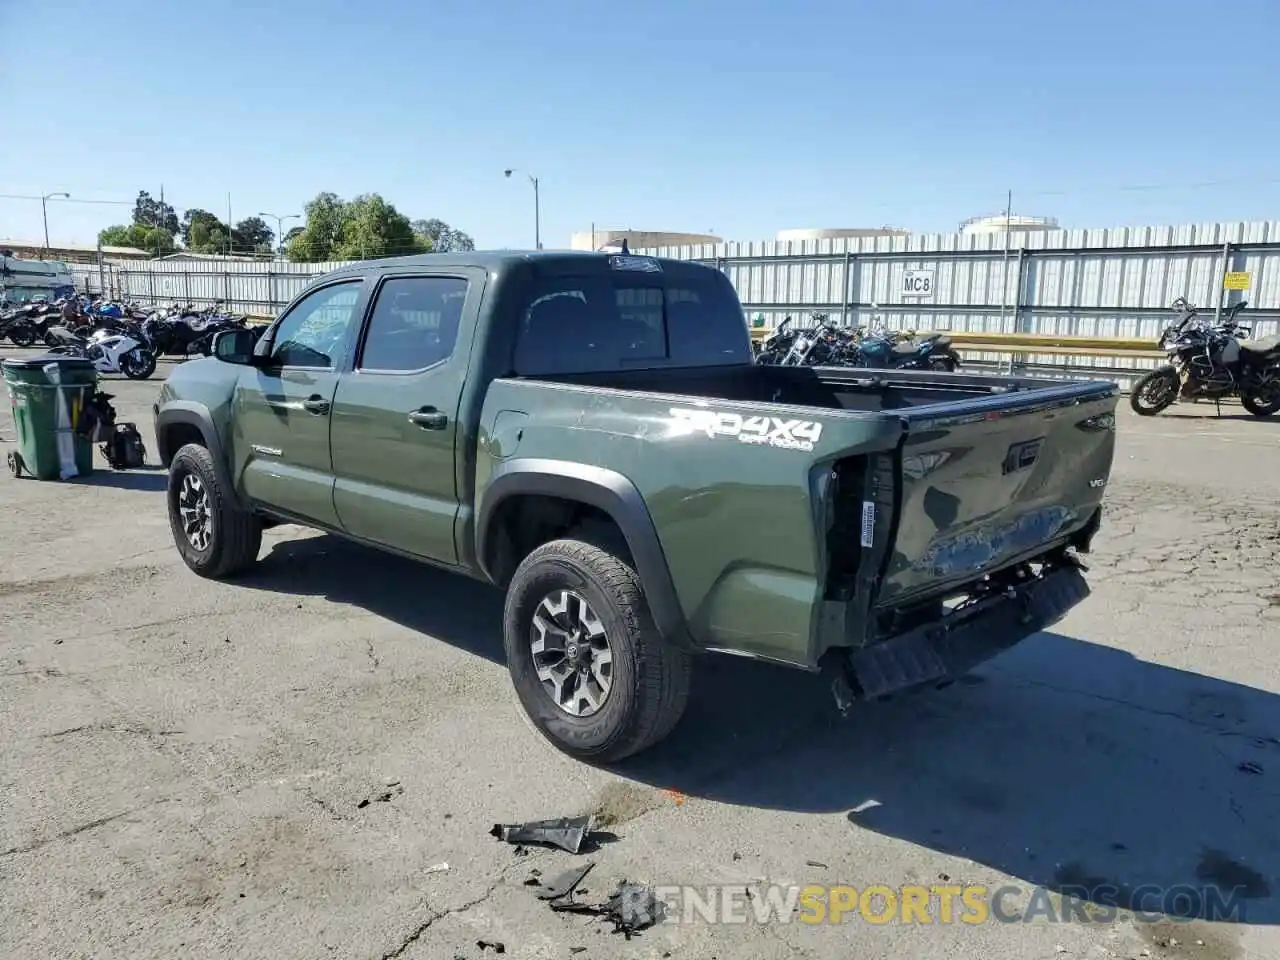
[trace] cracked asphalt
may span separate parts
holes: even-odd
[[[692,709],[666,745],[611,770],[591,768],[557,754],[522,720],[501,661],[500,597],[485,587],[292,527],[268,532],[258,569],[237,585],[205,582],[186,572],[169,540],[160,472],[102,473],[71,484],[0,480],[0,956],[8,958],[473,958],[502,955],[514,958],[857,958],[1280,957],[1280,857],[1274,817],[1280,806],[1280,442],[1280,425],[1194,405],[1148,421],[1123,412],[1106,522],[1090,564],[1094,595],[1053,632],[1034,637],[951,688],[894,702],[861,705],[840,721],[820,679],[725,657],[701,663]],[[1017,886],[1023,904],[1037,887],[1112,885],[1121,907],[1137,888],[1235,889],[1245,910],[1240,922],[1134,916],[1121,908],[1108,923],[871,923],[852,914],[842,924],[754,923],[665,922],[628,941],[596,917],[552,912],[526,884],[535,869],[546,879],[586,858],[595,862],[580,900],[603,899],[621,879],[662,884],[793,884]],[[488,835],[492,824],[591,812],[609,831],[589,854],[514,847]],[[153,453],[149,408],[160,381],[111,384],[123,417],[140,422]],[[0,440],[14,436],[5,405]]]

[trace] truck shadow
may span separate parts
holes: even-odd
[[[820,677],[727,657],[708,656],[699,664],[690,708],[672,736],[653,750],[613,767],[620,776],[716,802],[774,810],[847,816],[852,849],[856,831],[870,831],[985,864],[1023,881],[1110,905],[1172,915],[1280,924],[1280,904],[1271,895],[1280,878],[1280,849],[1273,820],[1280,798],[1280,697],[1269,692],[1141,660],[1124,651],[1055,633],[1044,632],[946,689],[855,707],[846,720],[837,716]],[[349,603],[501,665],[501,593],[486,585],[324,536],[278,543],[241,585],[257,589],[318,596]],[[837,851],[814,849],[805,854],[824,861]]]
[[[1100,904],[1182,917],[1280,924],[1280,903],[1271,896],[1280,879],[1280,852],[1273,813],[1280,801],[1280,698],[1271,693],[1139,659],[1124,651],[1051,632],[1030,639],[953,686],[884,703],[860,704],[841,722],[813,702],[824,693],[805,676],[737,662],[698,676],[699,691],[689,712],[671,740],[619,767],[630,777],[721,802],[782,810],[846,813],[850,831],[871,831],[991,866],[1024,881]]]

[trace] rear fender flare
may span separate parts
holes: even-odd
[[[177,449],[170,449],[165,439],[168,428],[177,425],[192,426],[199,430],[203,444],[210,454],[213,461],[218,482],[224,492],[242,509],[246,507],[232,479],[225,450],[207,408],[200,404],[182,401],[174,401],[165,405],[156,415],[155,428],[159,457],[167,468]]]
[[[496,583],[494,564],[497,541],[494,526],[501,504],[511,496],[536,495],[555,497],[597,508],[612,519],[625,539],[657,627],[665,640],[684,647],[694,646],[657,532],[644,499],[631,481],[617,471],[572,462],[547,459],[524,458],[504,462],[496,469],[485,487],[476,525],[477,555],[481,569],[489,580]]]

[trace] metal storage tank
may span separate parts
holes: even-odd
[[[577,250],[595,251],[607,246],[616,248],[625,238],[631,250],[702,245],[707,244],[716,245],[725,243],[723,238],[709,234],[666,231],[593,229],[588,231],[579,231],[572,234],[570,249]]]
[[[1024,216],[1001,213],[971,218],[960,224],[959,232],[963,234],[988,234],[1005,232],[1006,226],[1010,233],[1046,232],[1061,230],[1060,226],[1056,218],[1048,217]]]
[[[776,238],[777,242],[798,242],[829,239],[893,236],[909,236],[911,231],[903,228],[882,226],[880,227],[854,228],[803,228],[782,230],[777,233]]]

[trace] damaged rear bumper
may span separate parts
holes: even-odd
[[[914,687],[941,684],[957,678],[1028,637],[1055,624],[1091,593],[1083,574],[1074,566],[1064,566],[993,596],[987,597],[934,623],[892,637],[868,647],[844,652],[832,685],[838,705],[844,711],[853,700],[881,697]]]

